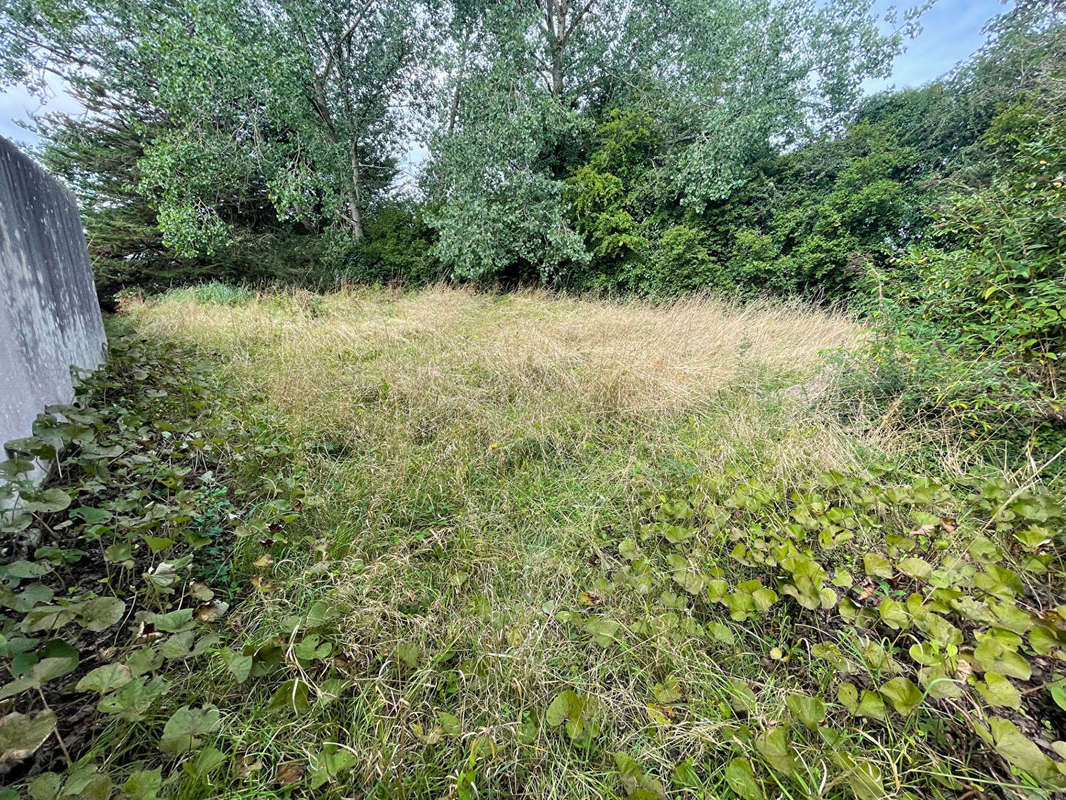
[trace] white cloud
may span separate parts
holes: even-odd
[[[82,104],[67,93],[58,79],[49,76],[47,95],[42,98],[30,93],[26,87],[19,85],[0,89],[0,135],[24,146],[29,146],[37,143],[39,137],[19,125],[29,123],[35,115],[57,112],[72,114],[77,114],[82,111]]]

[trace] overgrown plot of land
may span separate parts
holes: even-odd
[[[1058,540],[1064,523],[1061,502],[1032,488],[914,460],[915,440],[876,421],[841,424],[827,401],[835,376],[822,351],[856,343],[862,331],[845,318],[796,306],[727,304],[699,298],[664,306],[434,289],[421,292],[249,293],[208,287],[128,305],[119,321],[156,346],[166,343],[206,369],[211,392],[186,397],[181,419],[136,418],[158,435],[175,466],[144,496],[171,509],[188,489],[215,511],[190,534],[183,514],[160,515],[149,531],[119,525],[95,534],[116,558],[112,586],[132,607],[90,681],[77,671],[80,690],[99,694],[100,732],[80,749],[112,780],[164,781],[163,790],[188,798],[303,793],[392,797],[937,796],[978,788],[1059,787],[1063,630]],[[156,361],[140,377],[173,394],[171,361]],[[164,592],[137,590],[142,575],[180,575]],[[208,457],[188,452],[189,425],[207,430]],[[167,692],[133,692],[159,678]],[[86,537],[89,517],[65,528]],[[155,414],[176,413],[161,395]],[[29,694],[19,712],[40,711]],[[98,500],[107,513],[123,497]]]

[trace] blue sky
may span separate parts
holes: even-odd
[[[982,26],[1006,7],[1000,0],[940,0],[922,18],[922,34],[907,45],[907,51],[897,58],[891,79],[867,82],[866,90],[875,91],[893,86],[901,88],[921,85],[945,73],[976,50],[983,41]],[[0,93],[0,135],[24,144],[32,144],[35,138],[17,125],[19,121],[25,121],[34,113],[42,111],[77,111],[77,103],[60,92],[43,104],[21,87],[14,87]],[[886,0],[878,0],[876,7],[883,12],[894,4]],[[908,3],[895,3],[902,7]]]
[[[898,88],[919,86],[947,72],[978,49],[985,39],[981,29],[988,21],[1009,7],[1000,0],[940,0],[921,17],[922,32],[917,38],[907,43],[905,52],[896,60],[891,78],[887,80],[869,81],[866,86],[870,92],[894,86]],[[893,5],[904,7],[907,3],[894,3],[878,0],[875,7],[883,12]]]

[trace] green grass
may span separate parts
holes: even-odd
[[[1055,786],[1053,776],[1011,772],[1002,741],[982,742],[980,726],[1001,715],[1032,739],[1057,739],[1057,717],[1040,724],[1060,644],[1047,646],[1045,677],[1016,683],[1028,693],[1018,709],[989,709],[964,678],[964,700],[927,697],[913,712],[888,711],[883,722],[853,715],[836,694],[843,682],[878,693],[891,675],[879,661],[882,647],[925,691],[907,648],[930,637],[928,608],[911,607],[901,631],[878,618],[879,603],[917,594],[936,604],[935,586],[906,574],[908,553],[944,569],[953,555],[981,568],[970,547],[994,518],[995,568],[1015,570],[1024,587],[1009,594],[1025,611],[1060,589],[1057,551],[1041,543],[1021,550],[1013,537],[1031,513],[1058,530],[1062,510],[1030,493],[988,488],[991,475],[959,470],[965,454],[944,450],[939,464],[914,461],[926,434],[853,421],[844,426],[818,396],[834,379],[820,351],[857,342],[862,330],[845,318],[790,305],[734,306],[703,298],[665,306],[431,289],[413,295],[353,290],[330,295],[266,293],[223,305],[189,291],[127,305],[120,323],[152,341],[173,343],[204,366],[217,393],[204,404],[198,423],[218,437],[218,473],[228,489],[233,545],[199,557],[232,607],[216,627],[221,639],[197,661],[165,671],[175,686],[154,717],[140,724],[112,723],[91,750],[120,775],[134,763],[161,767],[174,797],[530,797],[547,798],[956,796],[968,787]],[[147,747],[175,707],[209,703],[222,712],[214,747],[225,757],[203,775]],[[769,553],[792,542],[817,560],[834,603],[824,609],[804,607],[802,568]],[[821,697],[825,716],[809,731],[788,697]],[[948,611],[967,637],[962,655],[947,655],[954,678],[983,624]],[[997,586],[981,595],[967,571],[955,569],[950,586],[998,608]],[[890,579],[868,574],[863,556],[873,551],[891,559]],[[240,653],[252,656],[253,674],[242,681],[227,664]],[[907,538],[931,514],[960,519]],[[765,609],[749,608],[756,585],[775,590]],[[981,487],[1004,503],[997,513],[972,493]],[[724,580],[739,610],[727,606],[712,582]],[[838,612],[844,598],[855,598],[856,619]],[[1048,556],[1043,574],[1025,566]],[[845,572],[853,587],[829,583]]]

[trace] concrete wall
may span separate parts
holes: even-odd
[[[77,206],[73,195],[7,140],[0,137],[0,443],[30,435],[34,419],[47,405],[70,402],[74,393],[71,366],[89,370],[103,362],[106,340]]]

